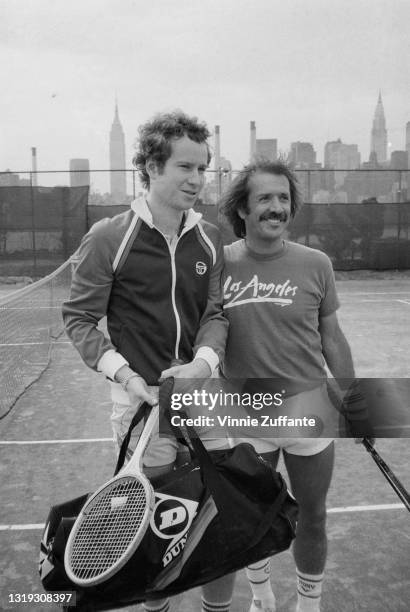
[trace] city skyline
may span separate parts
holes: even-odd
[[[400,149],[392,150],[392,144],[388,142],[388,134],[381,92],[379,91],[373,117],[373,121],[370,136],[370,150],[368,158],[363,157],[357,143],[345,143],[340,137],[334,140],[327,141],[324,146],[322,162],[315,162],[318,152],[315,148],[315,142],[303,142],[299,140],[290,143],[290,149],[286,151],[282,149],[281,153],[297,167],[298,161],[297,149],[303,149],[302,158],[306,155],[306,149],[310,147],[309,156],[310,163],[303,161],[299,168],[304,167],[314,169],[319,167],[349,170],[359,168],[363,164],[372,163],[377,164],[381,167],[388,167],[395,154],[407,152],[410,161],[410,154],[409,131],[410,122],[407,122],[403,130],[404,147]],[[256,155],[264,155],[275,160],[279,142],[274,137],[261,139],[257,138],[257,126],[255,121],[250,121],[250,158]],[[275,154],[268,153],[268,148],[275,150]],[[334,148],[334,155],[329,155],[329,150]],[[342,148],[343,154],[339,155]],[[221,132],[219,128],[219,137]]]
[[[381,146],[385,151],[377,157],[378,163],[387,167],[392,153],[408,151],[410,143],[409,137],[410,129],[410,121],[403,127],[403,134],[404,146],[400,149],[392,150],[392,144],[387,142],[388,132],[385,126],[385,119],[381,93],[379,92],[373,120],[373,125],[370,132],[371,143],[369,156],[367,159],[363,157],[357,143],[345,143],[340,137],[336,139],[325,142],[323,150],[322,162],[316,162],[316,156],[320,153],[315,146],[315,142],[304,142],[299,140],[291,142],[288,150],[283,149],[278,146],[278,139],[273,137],[257,138],[257,122],[253,120],[249,122],[250,140],[248,160],[255,155],[262,155],[274,160],[278,155],[278,147],[280,154],[284,154],[292,160],[295,146],[300,145],[309,146],[315,158],[311,167],[338,168],[327,160],[327,150],[329,145],[340,144],[349,148],[355,148],[358,161],[351,166],[347,165],[344,169],[351,169],[369,161],[373,152],[378,153],[378,145],[377,140],[381,136],[377,133],[381,130],[383,142]],[[107,145],[109,149],[109,165],[101,170],[128,169],[132,169],[132,165],[127,163],[125,151],[125,134],[119,116],[119,108],[117,99],[115,99],[114,110],[114,118],[110,130],[107,135]],[[209,169],[214,169],[214,162],[219,148],[219,157],[223,133],[222,125],[209,126],[211,133],[210,139],[213,143],[212,152],[212,160]],[[118,190],[117,186],[113,186],[111,177],[111,192]],[[10,169],[1,169],[2,172],[8,171],[15,172],[19,170]],[[224,161],[229,161],[229,151],[224,150],[228,157]],[[33,169],[33,162],[30,168],[26,168],[27,173]],[[216,134],[218,134],[219,144],[216,143]],[[230,167],[233,171],[239,169]],[[64,167],[58,170],[65,171]],[[37,149],[31,147],[32,151]]]
[[[85,0],[74,9],[59,0],[20,4],[2,0],[1,45],[3,60],[0,70],[0,79],[6,84],[0,103],[1,121],[0,170],[31,170],[30,147],[36,147],[38,170],[66,170],[70,158],[89,158],[91,170],[109,168],[108,139],[116,96],[126,140],[126,162],[130,168],[137,127],[158,111],[177,107],[206,121],[211,130],[221,125],[221,155],[230,160],[234,169],[240,168],[249,158],[249,121],[256,121],[258,140],[277,139],[278,152],[289,151],[293,142],[312,142],[319,162],[323,164],[325,143],[341,139],[343,143],[357,144],[363,161],[369,159],[371,130],[377,97],[381,89],[389,141],[388,152],[405,149],[406,125],[410,118],[410,93],[408,80],[402,76],[410,73],[408,42],[409,4],[403,1],[363,0],[346,8],[345,2],[335,0],[330,4],[324,0],[313,0],[309,5],[297,0],[290,6],[277,6],[269,0],[261,0],[256,4],[245,0],[205,1],[198,5],[177,0],[164,12],[160,3],[148,6],[138,0],[123,0],[120,13],[114,0]],[[95,174],[92,179],[101,191],[109,191],[108,180],[101,187]]]

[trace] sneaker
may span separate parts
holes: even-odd
[[[249,612],[276,612],[276,605],[273,601],[273,604],[269,604],[266,608],[262,606],[262,601],[253,599]]]

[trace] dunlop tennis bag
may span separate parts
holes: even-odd
[[[96,585],[88,587],[79,586],[68,579],[64,565],[64,553],[70,531],[88,495],[82,496],[51,508],[43,534],[40,556],[40,575],[43,587],[48,591],[76,591],[76,610],[107,610],[179,593],[210,581],[289,548],[295,533],[298,505],[289,493],[282,477],[248,444],[242,443],[229,450],[208,452],[193,430],[188,427],[184,435],[189,437],[191,461],[152,482],[155,493],[155,502],[149,525],[140,544],[130,559],[115,575]],[[132,429],[141,417],[140,411],[134,418],[120,452],[116,472],[122,467]],[[183,433],[176,431],[179,438],[183,440]]]

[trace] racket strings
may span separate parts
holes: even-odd
[[[70,561],[72,573],[79,579],[84,580],[96,578],[105,572],[112,569],[123,557],[138,535],[148,507],[146,490],[143,483],[134,478],[124,477],[123,479],[112,484],[105,489],[94,499],[92,504],[85,514],[73,541]]]

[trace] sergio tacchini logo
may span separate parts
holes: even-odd
[[[199,275],[203,275],[205,274],[207,270],[207,266],[204,262],[200,261],[197,261],[196,264],[196,273]]]

